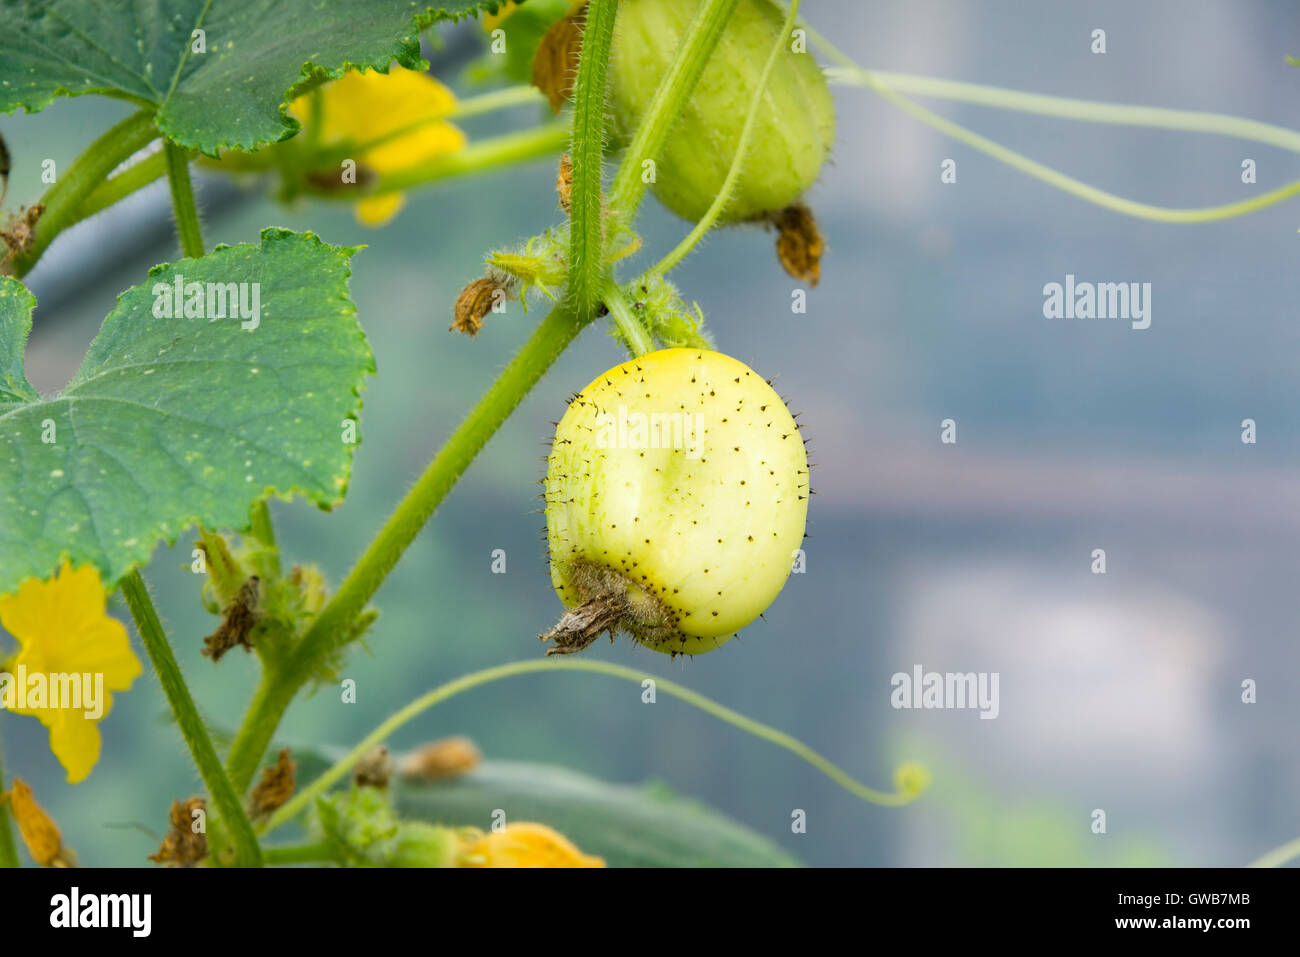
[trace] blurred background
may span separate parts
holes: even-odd
[[[647,707],[636,686],[589,674],[531,675],[477,690],[434,709],[390,742],[399,748],[453,733],[471,735],[489,758],[548,761],[618,783],[659,780],[728,814],[812,865],[1242,865],[1300,832],[1300,661],[1295,544],[1300,528],[1296,201],[1220,224],[1166,225],[1126,218],[1058,192],[934,132],[863,89],[835,87],[839,144],[810,198],[830,247],[806,315],[791,315],[791,288],[762,229],[714,234],[675,275],[685,296],[701,304],[718,347],[772,377],[813,438],[814,486],[806,564],[762,620],[715,654],[674,662],[627,642],[594,644],[588,655],[650,670],[799,737],[864,781],[886,789],[900,760],[924,760],[935,783],[920,803],[898,811],[865,805],[793,757],[664,695]],[[276,205],[266,185],[200,177],[206,243],[253,241],[266,224],[313,230],[334,244],[368,243],[354,261],[353,292],[380,369],[365,395],[362,443],[346,505],[327,515],[300,502],[272,507],[291,561],[318,561],[336,584],[394,504],[542,315],[513,306],[472,340],[447,332],[452,302],[491,248],[519,241],[558,221],[552,161],[412,193],[402,215],[381,231],[360,228],[346,204]],[[1300,21],[1291,2],[1095,2],[1083,5],[824,0],[805,4],[805,17],[863,66],[1106,101],[1228,113],[1298,128]],[[596,327],[574,345],[482,453],[375,599],[383,618],[343,671],[358,684],[355,705],[328,689],[293,706],[282,739],[350,745],[417,693],[470,670],[542,654],[536,638],[562,611],[544,566],[536,490],[547,438],[570,393],[624,357]],[[86,784],[70,787],[35,720],[3,720],[7,771],[27,779],[85,865],[146,863],[172,802],[202,789],[149,668],[103,725],[104,755]],[[1078,123],[927,101],[936,111],[1038,160],[1122,196],[1168,206],[1205,206],[1251,198],[1300,176],[1300,157],[1228,138]],[[29,378],[43,392],[64,386],[119,292],[178,254],[163,182],[58,239],[28,280],[40,303],[28,356]],[[217,620],[199,609],[188,540],[159,551],[147,572],[193,690],[215,729],[237,727],[257,676],[254,658],[231,654],[218,669],[198,651]],[[40,198],[38,154],[66,166],[128,108],[86,96],[0,121],[16,165],[6,208]],[[927,671],[1000,673],[1000,712],[894,710],[889,678],[920,663]],[[1152,283],[1152,323],[1044,319],[1042,286],[1078,280]],[[485,35],[472,23],[440,29],[429,52],[435,74],[464,94]],[[648,266],[686,230],[651,200],[642,221]],[[537,122],[541,110],[525,107],[465,123],[472,138]],[[940,444],[940,420],[955,419],[958,442]],[[1242,444],[1242,419],[1257,421],[1258,444]],[[1241,183],[1244,158],[1256,160],[1258,183]],[[940,163],[956,160],[957,182],[940,183]],[[1106,54],[1090,52],[1092,30],[1106,30]],[[1243,680],[1258,682],[1258,703],[1242,703]],[[1095,548],[1106,549],[1107,574],[1091,573]],[[792,810],[806,811],[807,833],[791,833]],[[491,574],[496,548],[507,551],[507,574]],[[1106,811],[1107,834],[1091,832],[1093,809]]]

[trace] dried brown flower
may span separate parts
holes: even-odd
[[[455,305],[453,322],[449,329],[474,337],[483,325],[483,319],[492,309],[500,297],[504,298],[505,292],[493,279],[481,278],[469,284],[460,294]]]
[[[149,860],[175,867],[192,867],[208,855],[208,846],[205,830],[195,825],[203,819],[203,814],[196,816],[196,812],[203,812],[205,808],[204,798],[193,797],[184,802],[178,800],[173,802],[169,817],[171,829],[164,839],[157,853],[149,855]]]
[[[778,231],[776,246],[778,258],[786,272],[794,278],[808,282],[815,287],[820,279],[820,261],[825,249],[825,244],[810,208],[801,203],[789,206],[773,217],[772,221]]]
[[[296,765],[292,759],[290,750],[286,748],[280,751],[275,765],[263,769],[260,780],[249,796],[249,814],[256,818],[271,814],[285,803],[293,794],[296,784]]]
[[[588,7],[584,4],[578,11],[562,18],[552,25],[539,44],[532,65],[532,84],[545,94],[554,112],[558,113],[569,98],[577,75],[582,39]]]
[[[247,651],[253,648],[250,635],[260,616],[258,608],[261,594],[260,578],[252,575],[239,589],[235,596],[223,611],[223,621],[216,631],[204,639],[202,653],[217,662],[228,650],[241,645]]]
[[[63,846],[60,832],[53,820],[35,801],[29,787],[20,779],[14,777],[10,792],[0,794],[0,801],[6,801],[31,856],[40,866],[48,868],[75,867],[75,857],[71,851]]]

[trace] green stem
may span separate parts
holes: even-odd
[[[769,54],[752,97],[741,134],[724,183],[706,213],[681,242],[650,271],[652,275],[664,276],[677,266],[681,261],[700,241],[717,220],[730,200],[743,166],[751,138],[764,102],[767,82],[788,41],[800,4],[800,0],[792,0],[783,25]]]
[[[287,164],[291,168],[307,165],[317,169],[333,167],[348,158],[354,158],[431,125],[467,118],[514,106],[545,102],[540,91],[529,85],[517,85],[457,101],[451,111],[441,115],[424,118],[398,127],[365,141],[343,139],[335,140],[326,148],[320,144],[324,104],[320,91],[314,91],[309,102],[310,115],[300,136],[252,153],[228,153],[212,164],[242,172],[262,171],[279,165],[285,154],[295,154],[295,159]]]
[[[1087,122],[1204,133],[1246,140],[1300,153],[1300,132],[1262,122],[1224,114],[1095,101],[1023,92],[991,86],[910,74],[871,70],[870,74],[881,84],[899,93],[974,104],[992,108]],[[850,62],[846,68],[827,70],[831,82],[858,84],[861,71]]]
[[[272,575],[278,577],[281,571],[277,542],[267,500],[262,498],[253,506],[251,518],[251,535],[264,547],[266,556],[265,561],[267,571]]]
[[[595,315],[602,286],[588,281],[594,269],[604,269],[600,193],[605,111],[605,85],[617,0],[593,0],[588,10],[573,117],[572,152],[581,159],[582,173],[574,163],[572,233],[585,237],[574,242],[570,264],[570,298],[543,321],[401,501],[342,584],[308,628],[283,667],[265,673],[226,760],[228,773],[238,790],[246,789],[286,709],[299,689],[317,672],[321,662],[333,651],[433,513],[482,448],[574,338]],[[539,131],[529,131],[520,141],[536,149]],[[450,162],[464,162],[465,150],[446,158]],[[384,189],[394,188],[391,177]]]
[[[1167,208],[1130,200],[1096,188],[1027,157],[941,117],[902,96],[900,91],[1010,110],[1093,122],[1190,131],[1229,136],[1300,152],[1300,133],[1268,124],[1220,114],[1107,103],[1018,92],[1000,88],[920,76],[865,70],[805,23],[809,37],[841,67],[828,71],[830,79],[870,88],[886,100],[935,129],[995,159],[1074,196],[1121,214],[1165,223],[1202,223],[1232,218],[1272,206],[1300,192],[1300,179],[1248,201],[1198,208]]]
[[[227,769],[237,789],[246,789],[290,701],[344,634],[476,455],[584,326],[566,306],[560,306],[549,314],[450,438],[385,523],[332,598],[309,627],[280,674],[264,676],[227,759]]]
[[[593,0],[588,6],[583,36],[580,65],[574,89],[571,157],[572,173],[568,291],[574,313],[581,322],[591,321],[598,309],[606,271],[604,249],[603,174],[605,108],[609,60],[617,11],[617,0]]]
[[[581,671],[615,677],[641,685],[647,678],[654,681],[656,689],[686,702],[725,722],[791,752],[820,771],[851,793],[871,803],[894,807],[905,805],[919,796],[919,791],[884,792],[863,785],[834,764],[792,736],[747,717],[677,683],[630,668],[600,661],[535,659],[502,665],[475,672],[439,686],[408,704],[384,721],[344,757],[275,812],[261,829],[265,835],[290,820],[307,807],[313,799],[343,778],[357,762],[401,727],[430,708],[466,691],[509,677],[545,671]]]
[[[1131,200],[1094,187],[1016,152],[934,113],[898,94],[866,71],[859,70],[854,75],[857,80],[891,103],[935,129],[1009,166],[1072,195],[1112,211],[1137,218],[1168,223],[1201,223],[1233,218],[1265,208],[1300,193],[1300,179],[1250,200],[1215,206],[1196,208],[1167,208]]]
[[[189,161],[188,151],[169,140],[164,140],[165,161],[180,243],[185,256],[198,259],[204,255],[204,249],[199,218],[188,167]]]
[[[634,357],[639,357],[655,350],[654,344],[642,321],[638,318],[621,289],[612,281],[607,283],[603,295],[604,301],[614,321],[626,344]]]
[[[7,801],[2,800],[5,789],[5,784],[3,762],[3,750],[0,746],[0,868],[15,868],[20,866],[9,818]]]
[[[267,848],[263,852],[265,864],[269,866],[305,863],[332,863],[341,860],[334,846],[326,842],[321,843]]]
[[[459,100],[452,111],[445,119],[461,119],[511,107],[533,103],[541,105],[546,101],[541,91],[530,84],[520,84]]]
[[[169,703],[174,717],[223,823],[230,830],[238,866],[261,866],[261,852],[250,822],[236,792],[223,770],[215,749],[193,701],[172,651],[145,583],[138,571],[134,570],[121,582],[121,590]]]
[[[506,107],[531,102],[544,102],[541,92],[532,86],[515,86],[459,101],[449,113],[421,119],[398,127],[365,141],[342,140],[331,143],[327,149],[318,145],[320,118],[314,116],[308,127],[308,136],[302,145],[302,161],[316,169],[332,167],[351,157],[361,157],[373,150],[430,126],[486,113]],[[271,163],[269,156],[260,162],[252,158],[258,154],[241,154],[240,168],[270,167]],[[297,144],[294,139],[283,144],[283,148],[292,148]],[[526,130],[514,135],[526,135],[533,130]],[[317,131],[315,138],[311,135],[313,130]]]
[[[1273,868],[1278,867],[1300,856],[1300,837],[1271,851],[1250,864],[1250,868]]]
[[[146,110],[137,113],[117,124],[93,142],[63,174],[42,198],[44,209],[36,225],[30,247],[13,259],[14,276],[21,277],[31,270],[54,238],[81,218],[78,213],[83,202],[108,176],[111,171],[158,136],[152,112]]]
[[[569,124],[564,121],[555,121],[542,126],[473,143],[461,150],[435,157],[415,167],[381,177],[374,188],[361,195],[369,196],[404,190],[438,181],[485,172],[498,168],[557,154],[563,150],[569,139]],[[303,192],[335,199],[356,199],[347,190],[310,188],[306,187]]]
[[[74,224],[95,215],[162,177],[166,172],[166,160],[164,152],[160,151],[145,158],[102,183],[91,193],[77,210],[69,224]]]
[[[644,161],[657,159],[664,142],[689,100],[701,75],[714,51],[738,0],[702,0],[692,21],[687,28],[673,62],[661,81],[614,178],[610,196],[610,205],[627,222],[631,222],[648,186],[641,175]]]

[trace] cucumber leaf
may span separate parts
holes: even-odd
[[[154,267],[146,282],[122,293],[69,385],[54,397],[41,398],[23,376],[22,354],[35,300],[17,280],[0,277],[0,594],[11,592],[27,577],[47,577],[62,559],[95,564],[110,587],[149,557],[160,538],[172,543],[190,524],[247,529],[253,503],[269,494],[301,494],[324,508],[343,500],[355,445],[345,440],[360,409],[360,390],[375,364],[346,288],[353,248],[330,246],[311,234],[267,228],[258,245],[219,246],[205,257]]]
[[[394,779],[392,787],[398,815],[444,825],[490,828],[495,810],[504,810],[507,821],[533,821],[555,828],[585,853],[603,857],[610,867],[796,867],[798,862],[767,839],[695,801],[673,795],[663,784],[640,787],[614,785],[559,767],[531,763],[485,762],[468,774],[442,782],[422,783]]]
[[[348,67],[386,71],[391,63],[422,70],[429,66],[420,55],[419,30],[437,21],[476,15],[480,10],[496,11],[498,0],[437,0],[432,6],[418,0],[157,0],[151,3],[105,3],[92,0],[0,0],[0,113],[38,112],[60,95],[104,94],[156,109],[158,130],[173,142],[215,156],[223,147],[247,152],[293,135],[300,125],[286,114],[287,102],[311,81],[342,76]]]

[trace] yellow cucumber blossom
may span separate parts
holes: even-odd
[[[350,71],[318,90],[298,98],[290,105],[289,113],[305,125],[304,135],[313,137],[321,148],[355,144],[358,153],[350,157],[362,168],[381,177],[413,169],[438,156],[460,151],[467,144],[464,132],[444,120],[454,110],[456,99],[448,88],[429,75],[393,65],[389,73]],[[358,220],[365,225],[380,226],[392,219],[405,203],[404,193],[392,192],[361,199],[354,209]],[[312,97],[320,96],[319,113],[314,112]],[[313,130],[313,120],[320,124]]]
[[[0,625],[18,641],[19,650],[0,675],[0,705],[16,713],[36,716],[50,731],[50,747],[67,772],[69,783],[78,783],[88,776],[99,757],[101,744],[98,722],[111,710],[111,691],[125,691],[142,671],[141,664],[131,649],[124,624],[106,614],[106,595],[97,569],[89,564],[74,570],[68,561],[47,581],[29,578],[12,594],[0,596]]]
[[[463,842],[458,866],[478,868],[596,868],[605,867],[604,859],[586,855],[562,835],[547,826],[536,823],[508,824],[503,831],[484,834],[471,832]]]

